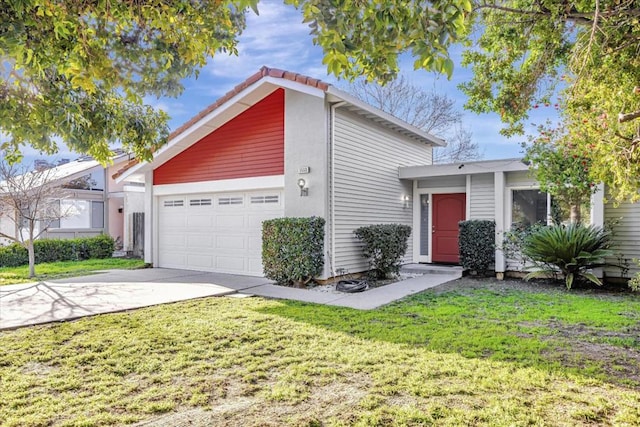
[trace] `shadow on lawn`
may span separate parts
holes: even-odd
[[[588,291],[567,291],[554,286],[529,284],[519,281],[502,281],[464,278],[376,310],[364,311],[287,301],[262,311],[331,330],[345,333],[362,338],[403,344],[444,353],[456,353],[468,358],[484,358],[515,363],[520,366],[574,374],[626,386],[640,387],[640,300],[636,295],[622,294],[599,294]]]

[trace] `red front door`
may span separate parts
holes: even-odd
[[[432,256],[432,262],[455,263],[459,263],[459,250],[458,243],[459,227],[458,223],[466,218],[466,193],[456,193],[454,194],[433,194],[432,199],[433,203],[432,242],[433,251]]]

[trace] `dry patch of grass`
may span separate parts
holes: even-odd
[[[148,420],[150,425],[338,425],[418,425],[434,423],[445,425],[590,425],[597,424],[640,425],[640,392],[631,388],[539,366],[524,367],[519,363],[460,356],[457,342],[448,350],[434,351],[409,340],[416,335],[407,334],[407,321],[423,327],[428,323],[415,308],[425,302],[412,300],[378,312],[368,312],[257,299],[213,298],[142,309],[134,312],[99,316],[62,324],[27,328],[0,334],[0,374],[3,390],[0,402],[0,419],[8,426],[75,425],[119,425]],[[441,314],[441,328],[446,328],[447,317],[442,314],[456,311],[439,308],[432,301],[433,309]],[[331,318],[340,324],[329,327],[320,323]],[[387,333],[375,332],[382,323]],[[382,316],[372,323],[372,314]],[[395,328],[398,339],[391,340]]]

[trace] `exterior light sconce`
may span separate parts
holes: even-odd
[[[409,195],[405,195],[403,196],[404,208],[405,208],[409,207],[410,197]]]
[[[297,182],[298,185],[300,189],[300,196],[308,196],[308,189],[306,180],[302,178],[299,178]]]

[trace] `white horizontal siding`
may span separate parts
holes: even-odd
[[[494,174],[480,174],[471,176],[471,183],[469,199],[470,199],[470,219],[476,219],[495,220],[495,203]]]
[[[334,176],[333,197],[334,222],[333,231],[335,236],[334,247],[334,269],[343,268],[350,272],[360,272],[368,269],[367,261],[362,257],[361,244],[354,236],[353,231],[361,226],[386,223],[398,223],[412,226],[412,204],[403,202],[404,195],[412,196],[412,181],[401,181],[398,177],[398,167],[431,164],[431,148],[423,144],[412,141],[356,114],[337,109],[334,123],[333,172]],[[412,253],[412,238],[410,238],[407,256]]]
[[[632,275],[639,271],[637,265],[632,259],[640,259],[640,203],[622,203],[616,208],[613,203],[606,203],[604,209],[604,216],[605,224],[614,222],[618,223],[614,226],[615,245],[613,249],[622,258],[627,262],[631,268],[629,274]],[[607,267],[605,271],[608,277],[621,277],[621,271],[619,268],[611,267]],[[620,261],[617,256],[607,259],[608,262],[618,264]]]

